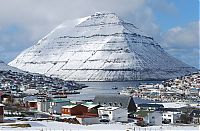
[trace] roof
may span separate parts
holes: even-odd
[[[95,104],[91,102],[87,102],[83,104],[81,104],[89,108],[93,108],[97,106],[99,106],[99,104]]]
[[[165,114],[171,114],[172,115],[181,114],[181,112],[177,111],[179,112],[166,111],[168,112],[162,112]]]
[[[5,106],[4,104],[0,104],[0,107]]]
[[[164,103],[158,103],[161,104],[165,107],[163,108],[179,108],[187,106],[187,103],[183,102],[168,102]]]
[[[192,113],[191,111],[190,116],[195,117],[200,117],[200,110],[198,109],[194,109],[196,110],[192,110]]]
[[[72,118],[76,118],[76,116],[66,115],[64,115],[59,118],[63,119],[67,119]]]
[[[160,109],[156,109],[155,111],[159,111],[166,112],[170,111],[171,112],[178,112],[178,109],[176,108],[158,108]]]
[[[78,105],[75,104],[68,104],[64,106],[61,107],[64,108],[72,108]]]
[[[37,102],[37,100],[29,100],[31,101],[27,101],[30,102]]]
[[[101,104],[99,105],[105,104],[109,106],[109,103],[115,103],[119,105],[120,104],[121,104],[123,108],[128,108],[130,101],[132,97],[131,96],[123,95],[97,95],[96,97],[95,95],[94,103],[97,104]]]
[[[145,103],[141,104],[138,104],[138,107],[158,107],[162,108],[165,107],[161,104],[152,104]]]
[[[118,107],[101,107],[97,109],[100,110],[105,110],[112,111],[120,108]]]

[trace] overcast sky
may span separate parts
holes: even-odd
[[[7,63],[14,59],[20,52],[34,44],[48,33],[55,27],[63,22],[63,21],[87,16],[102,11],[114,12],[124,19],[134,24],[148,34],[154,37],[168,53],[190,65],[194,66],[200,69],[199,46],[199,0],[0,0],[0,59]]]

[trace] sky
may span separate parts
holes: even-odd
[[[105,11],[108,12],[113,12],[119,15],[123,19],[130,22],[148,34],[154,37],[155,40],[170,54],[176,58],[190,65],[200,69],[200,58],[199,27],[200,22],[199,19],[199,0],[0,0],[0,59],[7,63],[11,61],[25,49],[35,44],[43,37],[47,34],[54,28],[66,20],[74,19],[91,15],[97,12]]]

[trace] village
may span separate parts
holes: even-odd
[[[44,75],[28,73],[29,72],[14,72],[10,70],[8,71],[0,71],[0,90],[4,95],[3,97],[7,95],[11,95],[14,97],[19,97],[17,98],[23,97],[28,95],[32,95],[36,94],[41,97],[51,96],[52,97],[59,97],[59,98],[63,97],[67,97],[67,94],[78,94],[79,92],[75,91],[86,87],[84,84],[79,84],[72,81],[65,81],[61,79],[50,77],[44,76]]]
[[[179,78],[167,80],[157,84],[148,84],[142,83],[137,87],[128,87],[119,92],[121,94],[127,95],[131,95],[135,97],[139,97],[157,102],[180,102],[197,103],[200,101],[199,96],[200,98],[200,76],[199,72]]]
[[[0,108],[0,122],[3,123],[13,123],[21,121],[56,121],[66,123],[85,125],[121,123],[133,123],[137,126],[143,127],[152,126],[173,125],[180,125],[184,124],[193,125],[200,125],[200,104],[199,106],[200,95],[199,91],[200,87],[200,76],[198,72],[190,75],[175,79],[166,81],[161,84],[149,85],[142,84],[137,88],[132,88],[128,87],[126,90],[122,90],[120,94],[100,95],[96,95],[94,99],[90,100],[86,100],[76,101],[68,99],[67,96],[71,94],[79,94],[78,90],[87,87],[86,85],[73,82],[65,81],[59,79],[42,76],[19,73],[8,71],[1,71],[0,76],[1,101]],[[133,99],[137,97],[140,97],[144,99],[152,100],[154,102],[146,103],[136,103]]]

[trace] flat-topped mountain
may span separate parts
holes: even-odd
[[[22,52],[16,59],[8,64],[20,69],[31,72],[44,74],[50,76],[55,76],[66,80],[85,81],[115,81],[138,80],[163,79],[167,79],[185,75],[198,70],[178,60],[166,53],[156,41],[151,37],[145,34],[132,24],[124,21],[115,14],[113,13],[95,13],[95,14],[87,17],[65,22],[57,27],[46,36],[40,40],[36,44]]]

